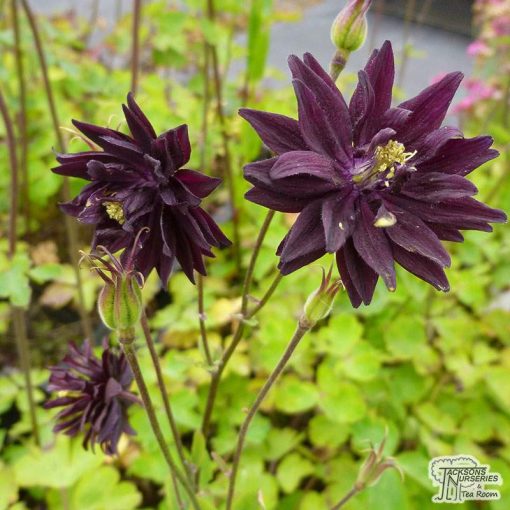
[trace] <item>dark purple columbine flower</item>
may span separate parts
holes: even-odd
[[[54,432],[62,432],[70,436],[74,436],[81,432],[85,434],[83,443],[86,450],[90,444],[93,450],[95,444],[99,443],[103,451],[110,455],[116,454],[118,442],[122,433],[134,435],[134,430],[130,427],[127,417],[127,408],[133,402],[139,402],[138,398],[129,391],[133,376],[127,361],[123,353],[118,355],[105,345],[101,360],[95,356],[88,341],[85,341],[81,348],[70,342],[68,353],[59,364],[51,368],[51,374],[48,387],[50,391],[63,392],[64,394],[46,403],[45,408],[65,407],[57,415],[57,423],[54,428]]]
[[[60,205],[63,211],[84,223],[96,225],[92,248],[102,244],[112,253],[131,245],[137,233],[146,226],[150,229],[135,257],[134,267],[146,277],[154,267],[166,285],[176,259],[190,280],[194,282],[193,270],[206,274],[203,256],[214,257],[210,247],[224,247],[231,244],[213,220],[200,206],[201,200],[209,195],[220,183],[221,179],[209,177],[199,172],[182,168],[189,160],[191,151],[187,127],[183,125],[157,136],[151,124],[134,100],[131,93],[122,109],[132,136],[113,130],[73,120],[74,124],[85,136],[103,150],[57,155],[60,166],[52,170],[58,174],[80,178],[91,181],[73,201]]]
[[[364,70],[359,73],[359,82],[348,106],[334,83],[312,55],[305,53],[303,61],[295,56],[288,58],[298,105],[299,121],[277,114],[245,109],[239,112],[252,125],[266,145],[277,155],[273,158],[245,166],[245,178],[255,186],[245,195],[253,202],[278,211],[301,213],[276,253],[281,257],[279,267],[283,274],[288,274],[328,253],[336,253],[338,269],[353,305],[370,304],[379,275],[391,291],[396,288],[395,263],[441,290],[446,291],[450,288],[443,268],[449,266],[450,258],[440,240],[463,241],[460,230],[492,231],[490,222],[505,222],[506,215],[475,200],[477,189],[465,176],[484,163],[496,157],[499,153],[491,148],[492,138],[484,136],[468,139],[456,128],[440,127],[462,77],[462,73],[451,73],[413,98],[391,108],[394,73],[394,59],[390,43],[386,42],[380,50],[374,52]]]

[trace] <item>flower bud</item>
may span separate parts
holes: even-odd
[[[98,250],[106,255],[106,259],[96,253],[83,255],[82,259],[86,259],[90,262],[91,266],[104,281],[104,285],[98,297],[98,311],[102,321],[106,327],[119,333],[120,338],[132,338],[135,326],[140,320],[143,311],[142,290],[144,279],[142,274],[133,270],[132,264],[133,256],[129,257],[125,266],[103,246],[98,246]]]
[[[335,47],[341,52],[345,52],[350,53],[360,48],[363,44],[366,38],[367,30],[367,25],[366,14],[371,4],[372,0],[349,0],[349,2],[339,13],[333,23],[331,29],[331,40]]]
[[[374,485],[376,485],[385,470],[393,468],[397,470],[403,479],[403,473],[394,458],[388,457],[383,457],[383,453],[386,440],[386,435],[385,437],[377,449],[373,447],[370,450],[368,456],[360,469],[355,485],[359,491],[360,490]]]
[[[337,294],[341,287],[341,280],[335,280],[332,284],[332,265],[327,275],[326,275],[323,269],[322,281],[320,287],[310,294],[304,306],[303,320],[307,321],[307,324],[312,326],[317,322],[325,318],[330,314],[336,294]]]
[[[141,288],[138,282],[134,276],[129,274],[122,274],[115,277],[111,282],[106,282],[99,295],[98,302],[98,308],[99,314],[104,324],[110,329],[117,331],[126,331],[135,326],[140,320],[143,308],[142,301]]]

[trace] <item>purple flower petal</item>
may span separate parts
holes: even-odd
[[[372,269],[381,276],[389,290],[395,290],[396,286],[396,280],[393,259],[390,245],[385,235],[383,230],[374,226],[375,216],[368,205],[365,201],[360,201],[360,214],[353,232],[352,239],[357,252]]]
[[[354,247],[351,237],[349,238],[342,248],[337,253],[337,264],[342,281],[347,291],[352,304],[356,309],[362,302],[366,305],[370,305],[378,279],[378,274],[370,268],[360,256]]]
[[[441,80],[425,89],[417,96],[400,104],[399,107],[412,111],[405,128],[399,134],[399,141],[405,145],[408,149],[420,138],[425,136],[433,130],[438,129],[443,121],[454,95],[460,84],[463,78],[463,74],[459,72],[455,72],[447,75]]]
[[[293,79],[293,83],[295,92],[298,102],[299,122],[299,126],[304,139],[308,146],[314,151],[334,159],[338,160],[340,166],[348,168],[352,163],[351,155],[352,150],[351,146],[346,147],[342,145],[339,135],[339,126],[335,124],[333,119],[327,114],[321,102],[325,98],[319,98],[300,80]]]
[[[453,138],[444,143],[434,156],[419,164],[419,168],[420,172],[440,172],[450,174],[457,174],[465,176],[483,164],[495,158],[499,155],[498,151],[490,148],[493,142],[492,138],[488,136],[482,136],[470,139],[460,138]]]
[[[420,255],[416,253],[412,253],[405,249],[397,245],[393,245],[393,255],[396,262],[409,272],[434,286],[437,289],[446,292],[450,290],[450,287],[445,273],[441,266],[435,263],[428,258]]]
[[[426,173],[414,173],[409,180],[402,185],[401,191],[404,195],[424,201],[437,202],[448,199],[455,199],[475,195],[478,191],[475,185],[460,175],[451,175],[435,172],[430,172]]]
[[[246,108],[239,109],[239,115],[249,122],[260,137],[263,142],[269,149],[278,154],[282,154],[289,151],[296,150],[306,150],[307,146],[301,134],[298,123],[296,120],[283,115],[265,112]]]
[[[340,249],[351,234],[356,221],[356,211],[354,207],[354,203],[356,198],[356,193],[349,192],[339,196],[333,196],[323,201],[322,208],[322,221],[324,230],[326,251],[330,253],[334,253]]]
[[[288,274],[319,258],[325,254],[325,246],[324,233],[321,224],[321,206],[320,202],[316,202],[307,206],[298,217],[292,228],[281,253],[279,268],[282,274]]]

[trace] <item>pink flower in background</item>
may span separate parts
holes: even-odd
[[[474,40],[467,48],[467,54],[472,57],[481,56],[485,56],[490,54],[490,49],[488,45],[484,42],[480,40]]]
[[[478,103],[485,100],[495,99],[499,99],[499,92],[497,88],[484,82],[479,79],[471,79],[466,81],[465,86],[468,92],[468,96],[459,102],[454,109],[455,112],[461,112],[470,110]]]
[[[492,23],[492,28],[495,34],[500,37],[506,36],[510,36],[510,15],[504,16],[494,19]]]

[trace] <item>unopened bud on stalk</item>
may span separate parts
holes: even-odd
[[[104,281],[104,286],[100,292],[98,299],[98,310],[102,321],[106,327],[117,332],[120,339],[133,338],[134,327],[140,320],[143,310],[143,305],[141,289],[144,283],[143,275],[132,268],[132,264],[134,248],[125,266],[103,246],[98,246],[97,250],[107,256],[103,258],[100,254],[84,254],[83,258],[88,259],[92,267]],[[141,232],[134,242],[136,247]]]
[[[348,4],[339,12],[332,25],[331,30],[331,39],[333,44],[336,48],[336,52],[331,62],[331,75],[335,82],[338,76],[345,66],[351,52],[355,51],[361,47],[365,41],[367,33],[367,25],[366,14],[373,0],[349,0]]]
[[[367,33],[367,25],[366,14],[373,0],[349,0],[349,2],[339,13],[332,24],[331,31],[331,39],[334,45],[337,49],[349,52],[355,51],[361,47],[365,41]]]
[[[394,458],[388,457],[383,457],[383,453],[386,440],[386,436],[377,449],[372,447],[367,458],[361,467],[356,481],[355,485],[358,490],[362,490],[367,487],[375,485],[386,470],[392,468],[397,470],[403,479],[403,473]]]
[[[338,279],[332,282],[332,265],[327,275],[323,269],[322,281],[320,287],[310,294],[304,306],[303,320],[305,320],[308,324],[313,326],[315,323],[327,317],[331,312],[334,300],[342,285],[340,280]]]
[[[122,332],[134,327],[139,322],[142,312],[142,304],[141,287],[135,276],[127,274],[121,274],[112,279],[111,282],[106,282],[99,295],[98,302],[98,311],[103,322],[109,329]]]

